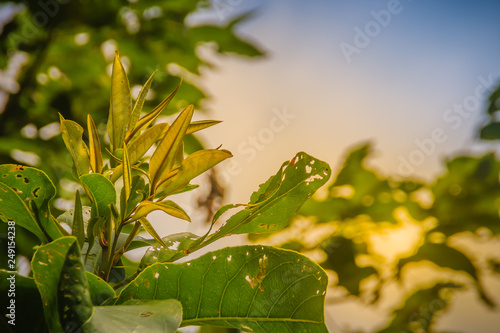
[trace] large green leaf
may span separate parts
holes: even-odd
[[[158,243],[151,243],[151,247],[146,252],[140,262],[140,268],[143,269],[150,265],[157,263],[161,263],[172,262],[187,255],[190,247],[199,237],[197,235],[187,232],[173,234],[162,238],[163,242],[168,247],[165,247]]]
[[[176,300],[170,299],[169,300],[147,301],[132,301],[128,302],[123,305],[113,306],[102,306],[94,307],[94,315],[91,320],[91,324],[97,333],[114,333],[137,332],[160,333],[172,333],[177,332],[182,319],[182,307],[180,302]]]
[[[113,66],[111,88],[111,103],[107,127],[107,131],[110,138],[113,151],[121,147],[124,140],[132,109],[132,103],[130,89],[128,79],[119,57],[118,50],[115,54]]]
[[[282,229],[288,225],[289,221],[305,201],[314,194],[317,189],[327,182],[331,174],[331,170],[328,164],[304,153],[300,152],[290,161],[283,164],[276,175],[272,176],[267,182],[261,185],[258,191],[253,193],[248,206],[227,220],[226,224],[207,238],[206,243],[210,243],[228,234],[252,233],[257,232],[272,232]]]
[[[0,165],[0,217],[4,220],[12,220],[21,226],[33,233],[43,242],[47,242],[47,236],[54,238],[62,236],[50,215],[49,204],[56,193],[54,185],[44,172],[35,168],[10,164]],[[35,207],[32,207],[29,202],[33,202]]]
[[[46,322],[50,332],[59,332],[63,331],[60,321],[57,298],[57,287],[60,273],[64,264],[69,247],[76,242],[76,238],[72,237],[62,237],[48,244],[42,246],[38,248],[33,257],[31,263],[34,279],[41,296]]]
[[[414,255],[399,260],[398,265],[398,275],[400,274],[403,267],[409,263],[422,261],[424,260],[429,261],[441,267],[452,269],[456,271],[461,271],[467,273],[470,277],[474,279],[476,287],[480,297],[488,306],[493,307],[494,303],[485,293],[475,266],[467,256],[460,251],[445,244],[438,244],[425,242]]]
[[[328,332],[324,323],[324,302],[328,279],[324,271],[316,264],[307,258],[295,252],[262,246],[240,246],[211,252],[189,262],[179,263],[155,264],[147,268],[121,292],[116,304],[121,304],[131,299],[150,299],[155,300],[176,298],[181,302],[183,307],[183,325],[213,325],[238,328],[245,331],[260,332]]]
[[[88,174],[80,177],[80,181],[86,186],[89,191],[93,203],[92,216],[110,216],[110,211],[108,205],[112,204],[116,204],[116,191],[114,186],[109,179],[104,176],[100,174]]]
[[[21,275],[0,270],[0,306],[3,311],[2,315],[10,313],[9,306],[14,308],[15,314],[15,326],[7,323],[9,318],[4,317],[5,319],[0,320],[0,332],[32,332],[35,326],[38,332],[43,333],[48,332],[45,323],[41,298],[33,278],[26,277]],[[15,301],[14,306],[11,305],[11,300]],[[12,284],[16,287],[11,288]],[[13,291],[14,293],[9,296]]]
[[[61,268],[57,285],[57,303],[60,323],[65,332],[72,330],[79,330],[84,324],[88,322],[93,313],[93,306],[90,294],[88,282],[86,278],[85,270],[77,240],[72,242],[65,255],[64,262]],[[91,332],[90,326],[83,332]]]

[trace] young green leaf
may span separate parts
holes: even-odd
[[[74,213],[72,227],[72,236],[75,236],[77,240],[80,247],[82,247],[85,241],[85,237],[84,224],[82,206],[79,192],[78,190],[76,191],[75,202]]]
[[[157,210],[161,210],[170,215],[190,222],[190,219],[186,212],[178,205],[172,201],[167,200],[159,202],[146,201],[142,201],[137,207],[134,214],[127,222],[128,223],[138,220],[146,216],[153,211]]]
[[[121,304],[132,299],[178,299],[183,305],[183,319],[182,326],[195,325],[212,325],[237,328],[241,330],[255,332],[328,332],[324,323],[324,303],[328,280],[326,273],[316,264],[306,257],[295,252],[262,246],[243,246],[224,249],[208,253],[187,263],[160,263],[149,266],[138,275],[136,279],[123,289],[116,303]]]
[[[157,71],[155,70],[149,78],[141,89],[135,103],[129,120],[128,127],[127,136],[135,126],[140,117],[144,103],[150,88],[153,81],[153,79]]]
[[[103,161],[100,141],[95,124],[89,113],[87,116],[87,123],[89,136],[90,160],[90,164],[91,168],[94,173],[101,173],[103,165]]]
[[[143,133],[136,139],[130,143],[128,149],[130,164],[131,165],[135,164],[151,147],[156,141],[160,139],[163,132],[167,127],[168,129],[168,124],[164,123],[160,123],[155,125],[147,130]],[[113,174],[110,180],[114,183],[123,173],[123,167],[120,163],[113,171]]]
[[[196,235],[188,232],[181,232],[183,233],[172,234],[162,238],[163,241],[168,247],[161,246],[157,242],[149,244],[150,248],[146,252],[142,258],[139,267],[143,269],[155,263],[161,263],[172,262],[186,255],[193,242],[200,238]]]
[[[124,139],[132,108],[131,105],[132,101],[128,79],[124,68],[119,57],[118,50],[115,54],[113,66],[111,88],[111,103],[107,127],[107,131],[111,142],[111,146],[113,151],[121,147]]]
[[[170,102],[173,98],[177,92],[182,82],[181,81],[174,91],[149,113],[145,115],[145,116],[138,120],[134,127],[129,133],[125,139],[126,143],[130,141],[143,130],[147,128],[161,113],[164,109]]]
[[[166,181],[160,186],[158,188],[158,193],[168,194],[173,193],[182,189],[189,184],[191,180],[200,175],[214,166],[228,158],[232,157],[232,154],[228,150],[209,149],[197,151],[187,157],[182,163],[177,174]]]
[[[151,193],[155,193],[155,187],[165,174],[167,174],[173,167],[175,159],[175,154],[182,144],[184,136],[188,127],[194,111],[194,107],[190,105],[184,109],[169,128],[167,132],[151,158],[149,166],[149,171],[151,179]]]
[[[125,202],[127,202],[130,196],[132,183],[132,175],[131,164],[129,158],[128,150],[126,144],[124,144],[123,159],[122,167],[123,169],[123,184],[125,195]]]
[[[80,125],[75,122],[68,120],[66,120],[59,114],[61,123],[60,128],[64,142],[73,159],[75,169],[76,169],[78,176],[88,174],[90,170],[90,161],[88,148],[82,138],[83,133],[83,129]]]
[[[148,220],[144,217],[143,217],[139,219],[139,221],[146,231],[162,246],[166,247],[166,245],[153,227]]]

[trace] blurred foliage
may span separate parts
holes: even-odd
[[[210,2],[199,0],[169,1],[128,1],[122,0],[100,1],[35,0],[19,2],[2,1],[0,9],[5,18],[3,30],[0,36],[0,66],[11,79],[0,86],[0,94],[8,98],[7,104],[0,106],[0,163],[18,163],[34,165],[42,169],[54,180],[71,179],[71,161],[64,152],[63,140],[58,134],[59,112],[65,119],[72,119],[79,123],[85,123],[87,113],[91,113],[100,134],[104,134],[109,106],[109,77],[115,49],[119,49],[134,93],[156,69],[156,76],[144,111],[161,102],[161,97],[172,91],[180,81],[180,76],[184,77],[183,87],[176,97],[176,103],[172,103],[163,113],[173,114],[191,103],[198,109],[202,107],[201,103],[207,96],[197,83],[201,67],[213,67],[210,63],[198,55],[197,48],[203,44],[219,53],[231,53],[251,57],[264,55],[255,45],[239,37],[235,32],[235,25],[247,19],[246,15],[212,24],[188,25],[186,21],[190,14],[200,9],[212,10]],[[186,152],[191,153],[202,148],[202,144],[191,135],[186,142]],[[69,197],[74,189],[70,186],[62,186],[56,181],[59,195]],[[108,75],[101,70],[107,66]]]
[[[433,181],[428,183],[414,179],[403,179],[384,175],[367,166],[372,147],[369,143],[356,148],[349,152],[340,170],[323,192],[307,201],[297,215],[293,224],[278,235],[253,234],[249,236],[250,240],[259,240],[309,254],[336,277],[332,287],[342,295],[340,301],[355,297],[366,304],[379,303],[382,298],[394,300],[394,294],[387,292],[387,286],[399,286],[400,290],[415,289],[411,294],[398,296],[401,302],[393,311],[391,321],[378,332],[435,332],[434,326],[438,315],[447,310],[456,292],[467,289],[475,290],[478,298],[489,309],[495,306],[490,294],[483,284],[482,275],[499,272],[499,256],[482,252],[473,245],[499,239],[500,229],[499,211],[500,207],[500,161],[492,152],[479,156],[458,156],[445,162],[445,171]],[[456,245],[466,237],[474,243],[469,247]],[[491,99],[493,104],[500,90],[496,90]],[[395,240],[403,234],[404,240]],[[393,245],[382,244],[387,241]],[[498,130],[495,135],[500,138]]]

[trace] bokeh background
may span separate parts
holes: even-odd
[[[134,92],[156,68],[158,72],[148,106],[156,105],[184,77],[183,87],[164,116],[169,117],[188,103],[194,103],[199,111],[195,119],[221,119],[223,123],[187,140],[187,151],[222,145],[236,156],[220,165],[211,180],[212,191],[178,198],[195,217],[192,225],[180,223],[163,231],[167,233],[184,230],[200,233],[207,228],[202,208],[215,209],[223,202],[246,203],[253,190],[300,150],[328,162],[334,170],[330,185],[309,201],[288,229],[271,238],[256,234],[243,241],[266,243],[302,251],[328,268],[332,287],[327,295],[326,322],[331,332],[498,332],[500,313],[493,303],[500,303],[499,254],[500,163],[492,152],[498,150],[495,110],[500,76],[499,3],[494,1],[427,1],[423,0],[353,1],[294,1],[222,0],[200,1],[110,1],[105,3],[72,0],[45,7],[34,1],[2,3],[0,16],[3,26],[0,83],[0,162],[33,164],[60,180],[57,209],[67,209],[73,202],[70,195],[78,185],[71,181],[71,159],[64,154],[62,141],[58,135],[58,112],[81,123],[90,112],[103,129],[109,105],[109,73],[114,50],[119,49]],[[241,244],[242,239],[231,237],[216,246]]]

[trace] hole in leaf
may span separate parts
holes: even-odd
[[[25,184],[29,184],[30,182],[28,178],[26,177],[24,177],[24,182]]]
[[[16,174],[17,179],[18,178],[22,178],[22,175],[20,174]]]
[[[36,198],[40,197],[37,195],[39,194],[37,194],[40,189],[40,187],[35,188],[32,192],[33,196]]]

